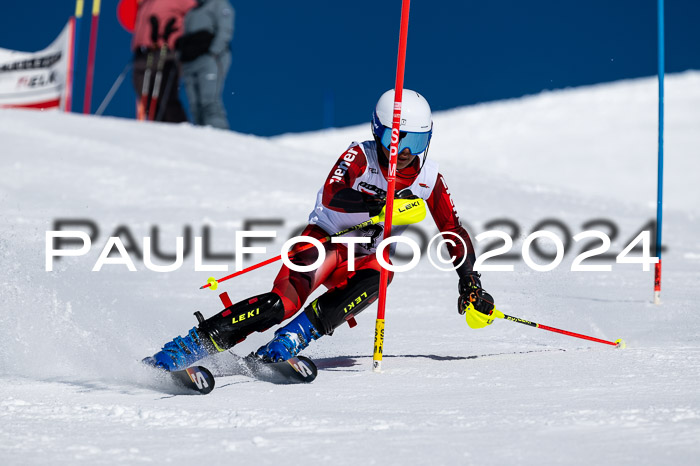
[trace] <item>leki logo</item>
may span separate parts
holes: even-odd
[[[253,317],[260,314],[259,313],[260,309],[258,307],[257,309],[249,311],[249,312],[241,314],[236,317],[233,317],[232,322],[234,324]]]
[[[418,200],[416,200],[416,201],[409,204],[409,203],[406,204],[400,207],[398,210],[399,213],[405,212],[415,207],[417,207],[420,205],[420,201]]]
[[[517,322],[519,322],[527,324],[533,324],[532,322],[519,318],[510,316],[506,316],[506,319],[509,320]]]
[[[367,298],[367,293],[365,292],[359,296],[349,303],[344,309],[344,313],[346,314],[350,311],[354,309],[356,305],[359,305],[363,300],[363,298]]]

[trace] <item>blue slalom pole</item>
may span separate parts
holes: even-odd
[[[659,259],[655,266],[654,293],[654,304],[660,304],[661,277],[661,256],[662,234],[663,180],[663,143],[664,121],[664,82],[665,60],[664,53],[665,49],[664,40],[664,0],[658,0],[658,84],[659,88],[658,111],[658,161],[657,202],[656,243],[656,255]]]

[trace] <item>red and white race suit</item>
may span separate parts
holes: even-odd
[[[367,141],[359,144],[355,143],[341,156],[317,195],[316,205],[309,217],[309,223],[320,227],[330,235],[370,219],[368,212],[356,211],[340,195],[344,190],[349,189],[371,195],[381,194],[385,196],[388,185],[386,178],[386,167],[380,165],[375,141]],[[442,232],[451,232],[460,236],[468,246],[472,245],[468,234],[461,224],[443,176],[438,171],[438,163],[427,159],[420,172],[413,167],[408,167],[400,172],[396,180],[396,192],[409,187],[412,193],[425,200],[438,228]],[[365,229],[349,233],[343,236],[364,236],[372,238],[372,242],[368,244],[358,244],[355,251],[359,255],[374,253],[383,233],[383,222]],[[464,248],[459,246],[450,250],[451,254],[461,260],[465,253]],[[394,226],[391,234],[399,236],[408,226]]]
[[[385,195],[388,188],[387,167],[380,162],[375,141],[367,141],[360,143],[354,143],[340,156],[317,195],[316,205],[309,217],[309,224],[302,234],[319,238],[330,235],[366,221],[370,218],[362,195]],[[413,194],[425,200],[429,210],[440,232],[451,232],[462,238],[464,243],[451,238],[456,245],[448,245],[448,251],[458,265],[466,254],[466,259],[457,271],[460,276],[471,270],[475,259],[473,247],[468,233],[462,226],[443,176],[438,172],[438,163],[428,159],[420,168],[420,157],[416,157],[413,165],[399,171],[396,178],[396,192],[409,188]],[[304,303],[310,294],[321,284],[329,288],[342,285],[353,272],[347,271],[347,250],[346,245],[328,242],[324,245],[326,249],[326,259],[320,267],[313,271],[301,273],[293,271],[283,265],[276,279],[273,291],[281,296],[285,305],[286,317],[293,315]],[[381,269],[375,257],[376,248],[383,237],[384,224],[379,223],[343,236],[370,237],[370,243],[355,245],[355,271],[370,268],[377,270]],[[303,264],[314,263],[318,254],[313,248],[298,255],[293,262]],[[394,226],[391,234],[398,237],[408,226]]]

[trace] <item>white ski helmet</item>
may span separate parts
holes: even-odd
[[[432,134],[432,128],[431,109],[426,99],[416,91],[404,89],[402,99],[399,148],[399,153],[408,147],[412,155],[420,155],[427,151]],[[391,129],[393,121],[394,89],[384,92],[377,103],[372,121],[372,131],[377,140],[389,150],[391,139]]]

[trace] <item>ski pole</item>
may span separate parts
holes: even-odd
[[[85,114],[90,114],[91,102],[95,68],[96,50],[100,12],[101,0],[93,0],[92,5],[92,16],[90,30],[89,46],[88,53],[86,74],[85,83],[84,105],[83,112]]]
[[[95,114],[100,117],[106,109],[109,104],[117,91],[121,85],[126,76],[126,75],[133,65],[131,62],[128,62],[121,73],[115,81],[110,89],[110,90],[103,100]]]
[[[219,283],[249,272],[269,264],[277,261],[281,259],[281,255],[279,255],[274,257],[253,265],[217,280],[212,277],[209,278],[207,283],[199,288],[202,289],[210,287],[212,290],[216,290]],[[320,239],[319,242],[323,244],[329,241],[333,237],[337,237],[350,232],[378,223],[378,216],[376,216],[367,221],[349,228],[340,232],[325,237]],[[311,242],[293,251],[289,251],[287,255],[289,259],[301,252],[305,251],[314,246]]]
[[[161,89],[163,70],[165,65],[168,52],[169,52],[168,41],[171,35],[176,29],[174,26],[175,18],[171,18],[166,25],[162,38],[164,39],[160,49],[157,65],[157,70],[155,75],[154,84],[151,94],[151,101],[148,114],[148,120],[154,121],[156,116],[156,110],[160,96],[160,87]]]
[[[150,103],[148,108],[147,119],[152,121],[155,119],[156,109],[160,95],[160,89],[162,78],[162,72],[167,52],[167,45],[164,43],[159,52],[156,68],[157,70],[155,75],[154,82],[150,97]]]
[[[176,68],[172,68],[168,76],[164,90],[164,94],[160,104],[158,110],[156,117],[154,121],[162,121],[167,107],[172,89],[173,84],[176,78],[177,72]]]
[[[157,50],[159,34],[159,26],[158,19],[155,15],[149,18],[151,26],[151,39],[152,45],[148,50],[146,66],[144,74],[144,79],[141,92],[140,100],[137,107],[137,120],[148,120],[148,110],[150,101],[151,89],[151,74],[153,73],[154,57]]]
[[[146,119],[146,112],[148,104],[148,98],[150,87],[150,82],[152,70],[153,56],[154,53],[152,48],[149,48],[147,55],[146,68],[144,72],[142,87],[138,102],[137,103],[137,120],[142,121]]]
[[[425,218],[426,212],[425,201],[419,198],[417,199],[397,199],[394,205],[394,225],[407,225],[420,222]],[[201,286],[200,289],[210,288],[216,290],[219,283],[259,268],[282,259],[280,255],[274,257],[253,265],[217,280],[213,277],[208,278],[207,284]],[[385,208],[379,214],[366,221],[320,239],[319,242],[323,244],[329,241],[334,237],[338,237],[346,234],[381,222],[385,220]],[[291,258],[297,254],[307,250],[314,246],[311,242],[293,251],[289,251],[287,257]]]
[[[533,327],[578,338],[596,342],[613,346],[624,349],[626,346],[625,340],[618,339],[614,342],[600,339],[593,337],[556,328],[533,322],[517,317],[507,315],[494,308],[490,315],[494,317],[503,319]]]

